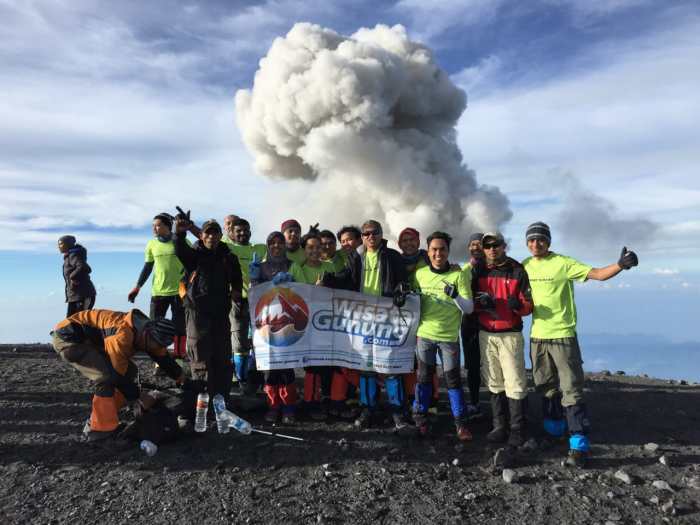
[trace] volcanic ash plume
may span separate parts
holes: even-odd
[[[237,120],[246,145],[253,155],[258,173],[273,178],[311,181],[305,190],[319,197],[307,199],[310,206],[302,218],[328,226],[374,218],[384,223],[385,234],[395,237],[407,225],[426,233],[438,229],[447,231],[462,241],[472,232],[494,229],[511,217],[507,199],[497,188],[478,186],[474,172],[466,167],[455,141],[455,125],[466,106],[466,96],[434,62],[431,51],[423,45],[409,40],[402,26],[361,29],[348,38],[316,25],[299,22],[285,37],[276,39],[256,74],[252,90],[239,90],[236,95]]]

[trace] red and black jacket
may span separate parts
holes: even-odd
[[[496,266],[490,266],[486,264],[480,264],[473,268],[472,279],[472,288],[475,295],[479,292],[486,292],[495,300],[495,312],[481,309],[477,304],[476,311],[478,317],[480,329],[490,332],[508,332],[521,331],[523,326],[522,317],[531,314],[533,307],[529,279],[522,265],[508,256],[503,264]],[[518,297],[521,307],[513,312],[508,306],[508,299],[512,295]]]

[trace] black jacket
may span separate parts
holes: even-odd
[[[91,269],[87,262],[87,250],[82,246],[77,244],[64,254],[63,267],[63,273],[65,284],[65,292],[66,302],[73,302],[96,296],[96,290],[90,278]]]
[[[210,317],[227,317],[231,307],[232,293],[240,294],[242,289],[242,279],[240,265],[237,258],[224,243],[220,243],[214,251],[205,248],[199,240],[191,248],[185,240],[186,233],[176,235],[175,246],[175,253],[185,268],[187,284],[187,291],[184,303],[186,308],[193,309],[200,313]]]
[[[379,250],[379,263],[381,294],[386,297],[392,297],[395,289],[399,283],[407,283],[408,279],[405,262],[400,254],[395,250],[387,247],[385,240]],[[349,254],[348,266],[336,274],[325,274],[322,284],[327,287],[351,290],[360,292],[363,284],[362,257],[356,250]]]

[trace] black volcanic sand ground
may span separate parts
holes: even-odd
[[[572,470],[560,465],[567,446],[561,444],[522,453],[514,467],[518,479],[510,485],[503,480],[501,469],[492,468],[494,448],[485,442],[488,419],[470,424],[476,439],[462,446],[454,436],[443,399],[435,437],[396,436],[387,427],[357,432],[348,422],[314,423],[307,421],[277,430],[308,439],[304,444],[261,435],[217,434],[212,421],[208,433],[162,446],[155,457],[146,457],[136,445],[118,454],[81,443],[81,430],[90,410],[90,383],[58,359],[47,345],[0,345],[0,523],[259,523],[282,522],[309,523],[357,522],[404,523],[700,523],[700,387],[644,378],[602,374],[588,376],[586,389],[592,417],[594,456],[588,469]],[[531,396],[531,427],[541,426],[537,400]],[[150,362],[140,360],[142,378],[155,383]],[[245,416],[258,427],[270,430],[259,412]],[[628,485],[613,475],[621,469],[631,476]],[[649,441],[660,445],[655,453],[643,449]],[[670,491],[654,487],[654,481],[667,481]],[[658,461],[664,455],[669,465]]]

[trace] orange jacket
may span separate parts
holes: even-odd
[[[71,324],[77,324],[82,327],[87,338],[92,342],[104,347],[106,353],[115,371],[121,375],[125,374],[131,359],[137,350],[134,343],[137,337],[137,332],[133,320],[133,310],[127,313],[100,309],[79,312],[56,324],[55,331]],[[155,361],[160,361],[164,358],[169,359],[166,349],[162,347],[153,350],[148,350],[147,352]],[[169,367],[165,367],[166,372]]]

